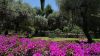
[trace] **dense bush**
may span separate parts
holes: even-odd
[[[60,29],[56,29],[55,31],[56,37],[60,37],[60,35],[62,31]]]
[[[49,38],[55,38],[56,36],[57,35],[53,32],[49,33],[48,37],[49,35]]]

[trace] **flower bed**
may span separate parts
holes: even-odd
[[[49,39],[49,41],[37,39],[37,40],[25,38],[19,38],[16,36],[12,36],[8,37],[1,35],[0,36],[0,56],[99,56],[100,54],[100,43],[97,42],[97,43],[88,44],[82,43],[79,44],[74,42],[60,41],[59,42],[51,41]]]

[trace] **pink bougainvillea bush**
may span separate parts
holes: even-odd
[[[57,42],[53,41],[39,40],[41,39],[35,40],[37,39],[33,40],[35,39],[21,38],[16,37],[18,36],[12,36],[8,37],[3,35],[0,35],[0,56],[99,56],[100,54],[100,44],[99,42],[90,44],[82,43],[78,44],[80,43],[76,43],[64,41]]]

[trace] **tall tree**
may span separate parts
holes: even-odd
[[[87,36],[88,42],[92,42],[92,38],[91,38],[89,33],[90,29],[89,28],[88,19],[91,19],[89,18],[93,16],[91,15],[96,15],[97,12],[99,7],[100,7],[100,0],[57,0],[61,10],[62,14],[63,14],[69,18],[71,14],[72,16],[71,15],[72,19],[72,20],[76,21],[77,19],[81,19],[83,23],[81,24],[80,24],[86,36]],[[65,7],[65,5],[66,5],[66,6]],[[91,23],[92,23],[92,22],[91,21]]]
[[[38,10],[41,15],[46,17],[46,19],[48,15],[53,12],[53,11],[50,5],[48,4],[45,9],[44,5],[45,7],[45,0],[40,0],[41,8],[42,9]]]
[[[41,10],[44,11],[45,0],[40,0],[41,6]]]

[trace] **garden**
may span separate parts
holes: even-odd
[[[0,56],[100,56],[100,0],[0,0]]]

